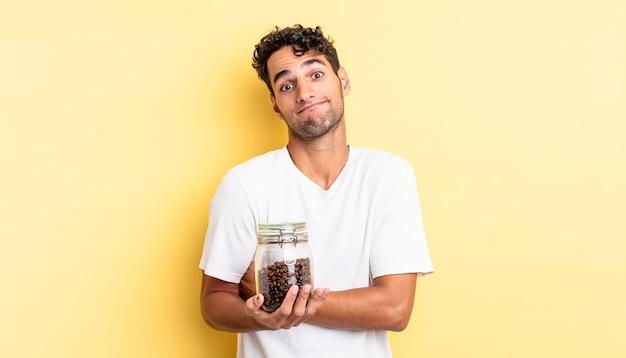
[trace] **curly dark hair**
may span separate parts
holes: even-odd
[[[273,90],[271,84],[267,67],[268,60],[273,53],[286,46],[291,46],[296,56],[300,56],[311,50],[318,54],[324,55],[331,65],[334,72],[338,73],[340,66],[337,52],[333,45],[333,40],[329,37],[325,37],[320,27],[310,28],[306,28],[299,24],[293,26],[281,29],[277,25],[274,30],[262,38],[256,46],[253,55],[253,59],[252,66],[256,71],[260,79],[265,82],[271,94],[273,94]]]

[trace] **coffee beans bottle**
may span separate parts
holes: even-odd
[[[304,222],[297,223],[263,224],[258,224],[258,244],[255,261],[256,273],[257,293],[263,294],[264,300],[263,309],[268,312],[273,312],[280,306],[289,289],[293,285],[301,286],[308,284],[313,285],[312,264],[312,257],[308,242],[308,233]]]

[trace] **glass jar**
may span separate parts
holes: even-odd
[[[289,289],[293,285],[301,286],[308,284],[313,285],[312,262],[312,257],[308,242],[308,233],[304,222],[297,223],[263,224],[258,224],[258,245],[255,259],[257,292],[264,295],[264,303],[262,307],[266,312],[274,312],[281,304]]]

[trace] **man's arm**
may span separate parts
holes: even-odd
[[[414,302],[417,274],[399,274],[382,276],[375,279],[372,287],[353,289],[343,291],[331,292],[323,305],[314,316],[307,320],[308,323],[330,328],[352,330],[378,330],[401,331],[405,329],[409,322]]]
[[[296,286],[292,286],[282,305],[274,312],[270,314],[262,310],[263,295],[255,295],[244,301],[240,296],[238,284],[228,282],[203,274],[201,292],[201,309],[204,320],[211,327],[218,330],[236,332],[245,332],[261,330],[273,330],[281,328],[287,329],[296,326],[309,319],[324,302],[329,292],[328,289],[317,288],[312,294],[310,290],[310,285],[305,285],[301,290]]]
[[[238,285],[209,276],[203,273],[202,275],[201,298],[201,311],[205,322],[211,327],[218,330],[238,332],[243,332],[256,330],[264,328],[245,312],[245,303],[239,296]]]
[[[405,329],[408,324],[413,308],[417,274],[413,273],[381,276],[375,279],[372,287],[354,289],[329,293],[323,306],[316,310],[315,315],[307,319],[307,323],[323,326],[328,328],[352,330],[380,330],[401,331]],[[245,299],[254,295],[255,284],[254,267],[253,262],[242,279],[237,292]]]

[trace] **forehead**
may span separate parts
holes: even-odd
[[[299,56],[296,56],[291,46],[285,46],[272,54],[268,60],[267,66],[269,78],[273,79],[276,74],[283,71],[287,71],[291,72],[296,70],[307,64],[311,64],[311,60],[313,59],[318,60],[312,63],[317,63],[321,62],[325,67],[330,67],[330,64],[327,60],[324,55],[309,51]]]

